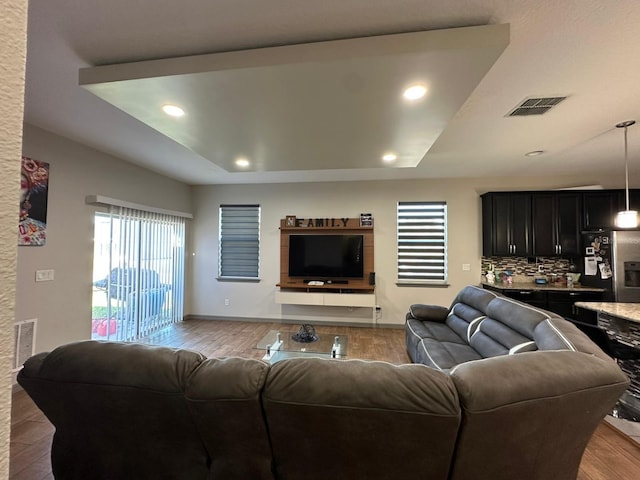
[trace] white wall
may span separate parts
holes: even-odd
[[[38,128],[25,125],[23,151],[24,155],[50,164],[47,223],[47,241],[45,247],[23,246],[18,248],[16,320],[38,319],[36,351],[45,351],[65,343],[90,338],[93,248],[93,220],[95,212],[105,210],[85,203],[85,196],[96,194],[149,206],[187,212],[191,211],[191,194],[189,186],[115,158]],[[54,269],[55,281],[35,283],[35,272],[39,269]]]
[[[11,360],[13,356],[13,326],[15,310],[15,290],[17,243],[17,227],[19,195],[20,162],[22,127],[24,87],[24,73],[26,54],[26,34],[27,2],[20,0],[1,0],[0,7],[2,18],[0,32],[0,119],[0,371],[2,375],[0,382],[0,479],[7,479],[9,474],[10,416],[11,406]]]
[[[194,187],[194,221],[191,247],[193,275],[191,314],[204,316],[318,321],[371,322],[371,310],[363,308],[323,307],[276,305],[274,296],[279,280],[279,220],[289,214],[304,218],[358,217],[361,212],[372,212],[374,219],[376,287],[377,304],[383,309],[380,323],[401,325],[409,304],[422,302],[447,305],[464,285],[476,283],[480,280],[481,236],[481,213],[479,193],[495,190],[542,189],[597,184],[612,188],[620,188],[619,180],[575,176],[571,178],[461,179],[254,185],[222,185]],[[400,287],[396,285],[396,207],[398,201],[443,201],[448,204],[448,226],[449,288]],[[216,280],[218,268],[217,250],[219,205],[227,203],[256,203],[262,206],[261,237],[261,281],[257,283],[223,282]],[[470,271],[462,271],[462,264],[470,264]],[[225,299],[229,299],[229,306],[225,306]]]

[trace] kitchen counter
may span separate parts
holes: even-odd
[[[616,408],[618,417],[638,422],[640,418],[640,303],[598,302],[587,302],[575,302],[577,308],[597,312],[597,326],[605,332],[610,344],[608,353],[615,358],[622,371],[630,378],[630,384],[627,390],[622,395]]]
[[[572,292],[605,292],[606,290],[602,288],[584,286],[578,283],[570,288],[563,284],[537,284],[533,282],[515,282],[510,285],[503,283],[494,283],[492,284],[486,281],[481,281],[482,286],[488,286],[500,290],[512,290],[549,291]]]
[[[620,318],[631,322],[640,323],[640,303],[627,303],[605,302],[576,302],[574,306],[581,308],[594,311],[600,313],[605,313],[614,317]]]

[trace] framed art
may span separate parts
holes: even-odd
[[[18,246],[43,246],[46,242],[47,203],[49,176],[49,164],[26,157],[22,157],[21,180],[20,214],[18,228]]]

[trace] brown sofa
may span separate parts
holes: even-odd
[[[51,453],[54,476],[59,479],[165,479],[282,480],[323,479],[364,480],[417,478],[426,479],[486,480],[566,479],[575,478],[582,452],[597,424],[626,387],[627,379],[612,361],[577,351],[532,352],[468,362],[447,373],[418,364],[392,365],[384,362],[306,358],[287,359],[270,366],[258,360],[234,358],[205,358],[196,352],[135,344],[87,341],[66,345],[30,358],[18,375],[19,382],[56,427]]]

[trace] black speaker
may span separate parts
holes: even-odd
[[[369,277],[369,285],[375,285],[375,272],[370,272]]]

